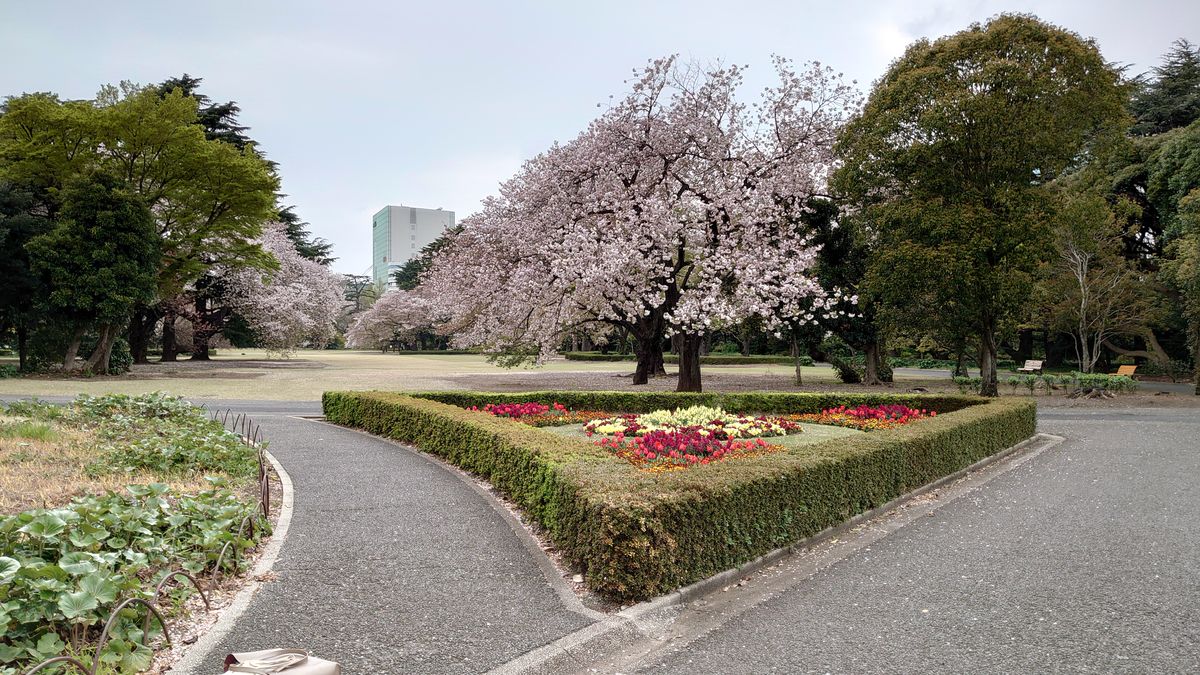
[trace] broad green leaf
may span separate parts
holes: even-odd
[[[72,593],[60,593],[58,600],[58,607],[67,619],[75,619],[85,615],[98,607],[97,598],[91,594],[85,591],[79,591]]]
[[[44,657],[48,657],[56,655],[62,652],[66,645],[56,633],[48,632],[39,639],[36,645],[37,652]]]
[[[70,574],[76,576],[84,575],[95,571],[97,567],[93,559],[88,553],[75,551],[65,555],[59,560],[58,565]]]
[[[0,556],[0,583],[8,583],[16,576],[17,572],[21,567],[21,564],[14,558],[4,556]]]
[[[47,513],[33,519],[32,521],[19,529],[19,531],[24,532],[32,536],[40,537],[46,539],[52,538],[62,533],[67,523],[61,518],[52,514]]]
[[[113,602],[116,598],[118,591],[117,586],[108,578],[101,573],[94,573],[82,578],[79,583],[80,590],[94,596],[99,602],[106,603]]]

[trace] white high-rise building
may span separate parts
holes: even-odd
[[[383,208],[373,216],[373,279],[376,285],[386,284],[387,288],[394,288],[393,272],[418,255],[423,247],[431,243],[447,230],[454,226],[454,212],[445,210],[390,205]]]

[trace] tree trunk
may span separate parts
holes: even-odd
[[[178,346],[176,341],[175,324],[177,317],[176,313],[168,310],[164,312],[162,323],[162,344],[160,362],[177,362]]]
[[[189,360],[210,361],[209,339],[211,336],[197,331],[193,333],[193,346],[190,358]]]
[[[1018,330],[1018,343],[1016,349],[1011,348],[1007,342],[1003,345],[1003,349],[1013,360],[1019,364],[1023,364],[1025,361],[1033,358],[1034,335],[1034,329],[1030,328],[1023,328]]]
[[[791,353],[794,359],[795,374],[794,375],[794,384],[797,386],[803,386],[802,376],[801,355],[799,340],[793,335],[791,342]]]
[[[116,324],[105,324],[100,327],[99,338],[95,347],[87,362],[87,367],[92,373],[101,375],[108,374],[111,352],[117,331]]]
[[[84,333],[84,327],[79,327],[75,331],[64,355],[63,366],[64,370],[69,372],[74,370],[75,362],[80,344]]]
[[[980,361],[980,367],[982,381],[980,395],[994,397],[998,396],[998,380],[996,362],[997,349],[994,326],[988,324],[981,330]]]
[[[1103,346],[1118,354],[1139,358],[1145,358],[1164,366],[1169,363],[1170,358],[1158,341],[1152,330],[1148,328],[1139,336],[1143,339],[1147,348],[1143,350],[1131,350],[1120,347],[1107,340],[1103,340]]]
[[[968,373],[965,362],[966,358],[965,349],[965,341],[959,341],[955,347],[956,364],[952,376],[955,377],[968,377]]]
[[[651,377],[665,377],[667,374],[665,369],[664,354],[662,347],[661,338],[655,340],[652,349]]]
[[[703,340],[702,336],[691,334],[682,334],[679,343],[679,377],[676,392],[702,392],[700,362],[700,353]]]
[[[863,383],[867,385],[879,385],[883,383],[879,377],[878,358],[879,347],[875,341],[869,341],[864,348],[864,372]]]
[[[128,334],[131,355],[135,364],[149,364],[148,355],[149,344],[160,313],[156,308],[150,307],[141,308],[135,312],[130,323]]]
[[[209,340],[223,328],[229,312],[227,308],[212,310],[208,308],[207,299],[203,297],[197,297],[195,303],[195,315],[198,319],[193,322],[193,347],[190,360],[211,361]]]
[[[21,372],[25,372],[28,366],[28,329],[23,325],[19,325],[16,330],[17,334],[18,347],[19,369]]]
[[[639,335],[635,335],[634,340],[634,351],[637,358],[636,367],[632,383],[634,385],[645,385],[653,374],[654,360],[653,351],[655,340],[649,337]]]

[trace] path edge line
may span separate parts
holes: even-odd
[[[167,675],[192,675],[203,672],[201,667],[205,659],[232,630],[238,619],[244,614],[257,591],[268,582],[255,580],[273,568],[289,530],[294,508],[294,486],[289,474],[271,453],[264,449],[264,454],[280,479],[282,495],[279,516],[269,541],[248,575],[248,582],[222,611],[213,625],[166,671]]]

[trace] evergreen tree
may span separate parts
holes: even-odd
[[[1171,49],[1163,56],[1162,64],[1153,70],[1154,78],[1148,81],[1141,81],[1139,90],[1131,102],[1130,107],[1137,121],[1132,130],[1135,135],[1144,136],[1159,134],[1173,129],[1187,126],[1200,118],[1200,47],[1182,38],[1174,42]]]

